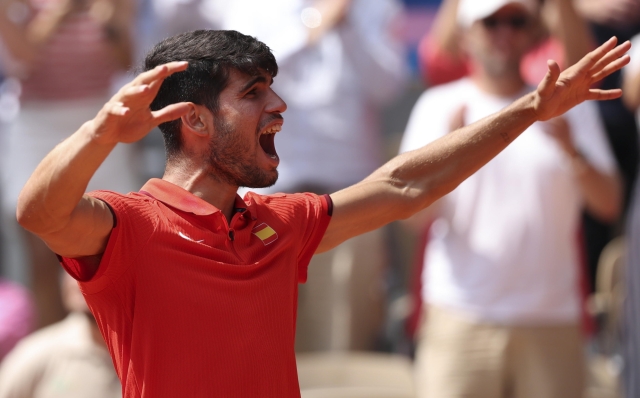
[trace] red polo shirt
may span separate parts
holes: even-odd
[[[330,198],[309,194],[281,194],[266,196],[249,193],[243,199],[236,197],[234,214],[230,224],[218,209],[187,191],[163,180],[152,179],[139,192],[126,195],[97,190],[90,195],[109,203],[116,221],[97,273],[90,279],[79,284],[107,343],[117,372],[122,382],[124,397],[299,397],[294,347],[297,300],[297,284],[306,280],[307,266],[329,223],[331,207]],[[78,279],[82,279],[81,264],[74,259],[63,259],[64,268]]]

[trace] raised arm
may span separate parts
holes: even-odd
[[[90,179],[115,146],[120,142],[129,143],[140,140],[154,127],[164,122],[178,118],[188,110],[188,105],[184,103],[174,104],[155,112],[150,111],[149,107],[165,78],[172,74],[186,69],[187,62],[173,62],[141,74],[125,86],[104,106],[93,120],[87,122],[77,131],[51,151],[35,170],[23,189],[18,200],[17,219],[22,226],[40,237],[55,252],[66,257],[82,257],[102,254],[113,226],[113,218],[106,204],[84,194]]]
[[[628,41],[616,47],[617,39],[613,38],[587,55],[579,62],[561,73],[557,64],[549,60],[549,71],[535,91],[521,98],[503,110],[497,113],[447,135],[420,149],[397,156],[361,182],[331,195],[334,204],[333,217],[317,252],[329,250],[347,239],[380,227],[390,222],[409,217],[456,188],[459,184],[498,154],[534,122],[547,120],[560,115],[585,100],[606,100],[621,97],[621,89],[609,90],[591,89],[592,84],[629,63],[629,56],[624,54],[631,48]]]

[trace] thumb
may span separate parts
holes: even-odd
[[[542,99],[546,99],[552,96],[555,90],[555,84],[558,79],[560,74],[560,70],[559,66],[556,62],[552,60],[547,60],[548,71],[543,79],[538,86],[537,90],[539,95]]]
[[[177,119],[184,115],[189,111],[191,104],[186,102],[182,102],[180,103],[172,104],[158,111],[152,112],[153,116],[153,121],[156,126],[163,123]]]

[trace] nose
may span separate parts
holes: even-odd
[[[267,111],[271,113],[282,113],[286,111],[287,105],[283,99],[272,89],[270,89],[270,96],[267,108]]]

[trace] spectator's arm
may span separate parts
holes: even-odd
[[[629,73],[624,73],[623,84],[623,90],[624,94],[622,98],[623,102],[629,110],[633,112],[637,111],[640,106],[640,70]]]
[[[319,40],[328,32],[332,30],[342,22],[349,11],[351,6],[352,0],[315,0],[313,6],[319,13],[321,17],[321,23],[315,27],[309,27],[308,32],[308,45],[313,45]]]
[[[544,127],[547,132],[556,139],[558,143],[571,162],[571,166],[578,183],[578,187],[583,197],[586,210],[596,218],[604,222],[615,222],[620,214],[622,206],[622,181],[617,171],[607,172],[602,171],[592,165],[586,155],[579,150],[572,139],[571,128],[568,122],[564,117],[560,117],[546,123]],[[596,126],[584,126],[588,128],[599,128]],[[580,135],[581,131],[576,131],[575,135]]]
[[[457,187],[464,180],[493,158],[534,122],[538,120],[547,120],[560,115],[587,99],[613,99],[621,96],[621,90],[604,90],[591,89],[592,84],[629,63],[629,56],[622,56],[631,47],[628,41],[614,50],[615,41],[611,40],[590,53],[578,63],[561,73],[556,63],[549,63],[549,71],[536,90],[499,112],[445,136],[417,150],[405,153],[391,160],[360,183],[331,195],[334,206],[333,217],[317,252],[329,250],[347,239],[377,228],[395,220],[407,218],[428,206]]]
[[[349,59],[358,76],[359,85],[371,101],[377,104],[384,104],[389,102],[404,89],[404,84],[408,77],[408,67],[406,63],[406,52],[394,29],[394,24],[398,22],[401,6],[396,0],[379,0],[372,2],[365,0],[353,1],[340,32],[348,49],[345,54]]]
[[[583,56],[593,49],[595,41],[585,20],[578,13],[575,8],[572,0],[547,0],[544,4],[543,16],[551,35],[560,41],[564,50],[566,65],[572,65],[579,61]]]
[[[16,60],[27,66],[29,66],[36,58],[41,46],[47,42],[56,31],[65,18],[72,12],[73,6],[70,0],[63,1],[57,4],[57,6],[37,13],[30,21],[16,21],[9,17],[11,13],[10,9],[19,5],[16,1],[4,0],[0,2],[0,36],[3,42],[10,53]]]
[[[428,34],[434,44],[440,49],[445,51],[452,56],[462,60],[462,56],[459,43],[457,16],[457,9],[459,0],[443,0],[438,10]]]
[[[112,0],[110,4],[113,9],[111,16],[105,23],[105,27],[106,33],[113,50],[114,56],[117,61],[119,67],[124,70],[128,69],[133,64],[133,44],[132,33],[135,17],[135,7],[134,2],[127,0]]]

